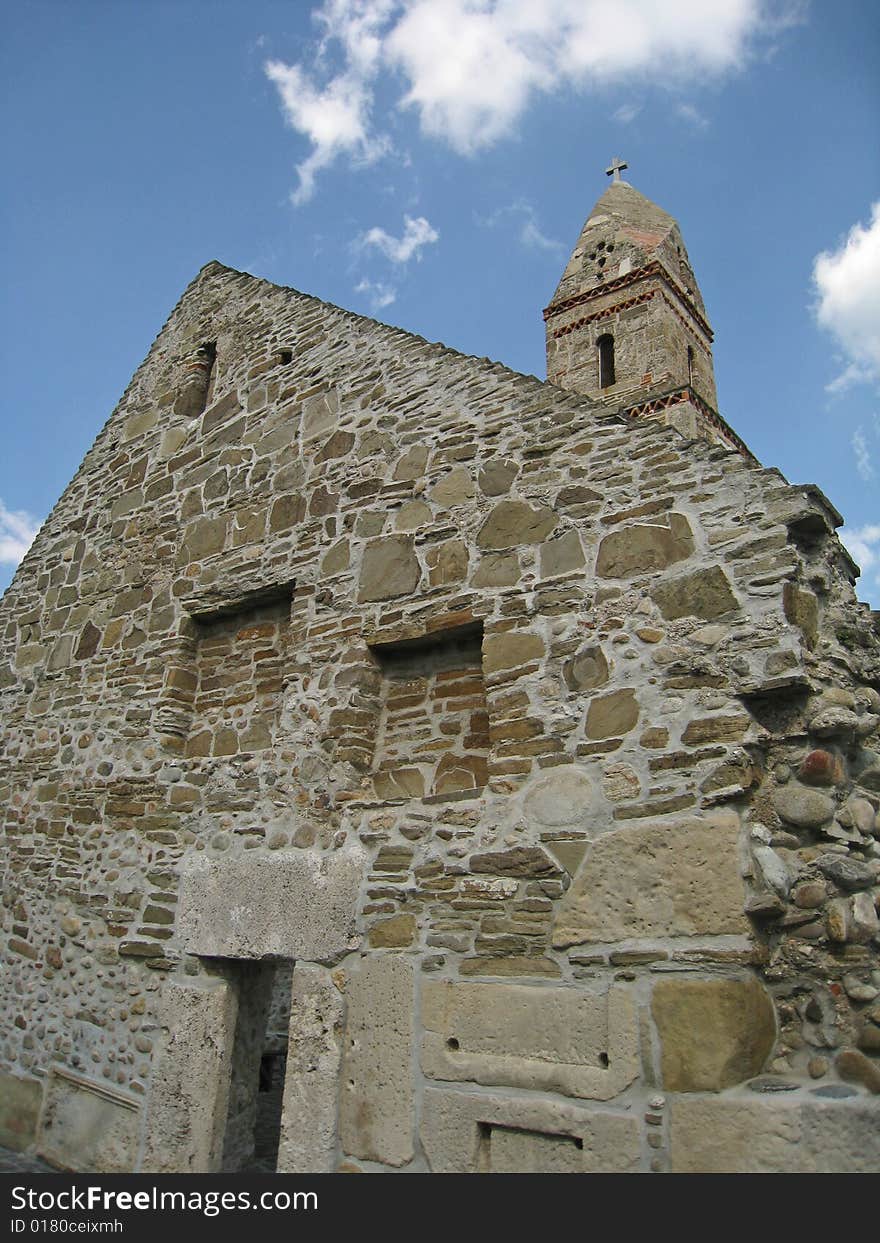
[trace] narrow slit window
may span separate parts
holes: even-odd
[[[600,388],[604,389],[613,386],[615,381],[614,337],[610,334],[600,336],[597,343],[599,356],[599,368]]]
[[[692,387],[693,383],[694,353],[693,348],[689,345],[687,349],[688,384]]]
[[[200,415],[208,405],[216,357],[216,344],[212,342],[205,342],[185,358],[183,366],[182,380],[174,408],[175,413],[190,418]]]

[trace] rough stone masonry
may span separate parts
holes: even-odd
[[[709,325],[676,222],[624,182],[613,183],[594,208],[547,313],[549,383],[526,377],[210,262],[190,285],[26,557],[0,606],[0,806],[3,818],[0,1142],[70,1169],[233,1172],[252,1163],[268,1058],[284,1082],[272,1167],[282,1171],[869,1171],[880,1165],[880,644],[876,616],[852,594],[857,571],[834,533],[841,519],[823,495],[760,466],[716,409]]]

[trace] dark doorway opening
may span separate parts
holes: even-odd
[[[229,1098],[222,1164],[223,1173],[271,1173],[276,1172],[281,1131],[283,1095],[285,1078],[293,962],[236,962],[229,967],[238,997],[238,1012],[233,1050]]]

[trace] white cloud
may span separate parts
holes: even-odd
[[[364,277],[355,288],[355,292],[366,294],[369,298],[372,310],[377,311],[393,303],[396,299],[396,289],[382,282],[372,282]]]
[[[26,511],[9,511],[0,499],[0,564],[17,565],[28,550],[40,527],[41,523]]]
[[[400,238],[394,237],[378,226],[370,228],[357,240],[357,245],[364,248],[375,247],[391,262],[396,265],[406,264],[411,258],[421,259],[420,252],[424,246],[435,243],[439,240],[439,235],[424,216],[414,218],[404,215],[404,231]]]
[[[561,243],[543,234],[536,222],[535,218],[531,216],[524,221],[520,234],[520,240],[527,248],[557,251],[561,249]]]
[[[357,163],[371,163],[388,149],[388,138],[370,133],[371,91],[367,85],[374,69],[379,46],[374,31],[393,6],[376,0],[367,0],[360,4],[355,0],[329,0],[317,15],[328,26],[328,35],[341,39],[345,48],[346,68],[328,80],[324,86],[317,86],[301,67],[276,60],[267,61],[263,70],[279,91],[283,115],[288,125],[308,139],[313,146],[310,155],[296,167],[300,184],[291,196],[294,205],[301,205],[313,196],[317,174],[343,154],[347,154]],[[318,56],[322,61],[326,38]]]
[[[818,299],[814,309],[819,324],[831,333],[840,349],[845,366],[841,372],[827,387],[827,392],[837,394],[857,383],[880,381],[880,200],[872,205],[870,224],[856,223],[836,250],[821,253],[814,259],[813,280]]]
[[[687,103],[679,103],[676,108],[676,113],[680,118],[699,130],[705,130],[709,125],[709,121],[693,104]]]
[[[396,0],[328,0],[313,14],[325,32],[308,69],[273,60],[264,69],[279,91],[286,121],[312,144],[311,152],[298,167],[300,184],[293,201],[303,202],[312,194],[317,173],[342,155],[368,162],[391,148],[386,136],[373,130],[372,113],[379,78],[398,91],[397,106],[417,113],[422,131],[464,154],[472,154],[515,132],[517,122],[536,97],[564,90],[584,91],[626,82],[690,85],[743,67],[761,35],[775,35],[796,13],[796,0],[620,0]],[[623,106],[615,117],[625,122],[637,114]]]
[[[867,440],[861,425],[854,432],[851,439],[851,443],[856,459],[856,467],[860,476],[867,482],[874,478],[875,473],[870,450]]]
[[[642,105],[633,103],[625,103],[617,108],[612,115],[612,119],[624,125],[628,125],[639,115],[642,110]]]
[[[880,608],[880,524],[869,524],[849,531],[844,527],[840,533],[840,538],[861,569],[862,573],[857,592],[871,601],[875,607]]]
[[[540,228],[534,207],[525,199],[519,199],[512,203],[497,209],[485,218],[475,213],[476,222],[483,227],[494,228],[505,218],[518,218],[520,222],[518,239],[525,248],[535,250],[562,251],[564,248],[562,243],[545,235]]]

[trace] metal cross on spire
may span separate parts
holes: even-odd
[[[610,167],[606,169],[606,175],[612,176],[614,182],[621,182],[620,171],[628,168],[628,164],[616,156],[612,159]]]

